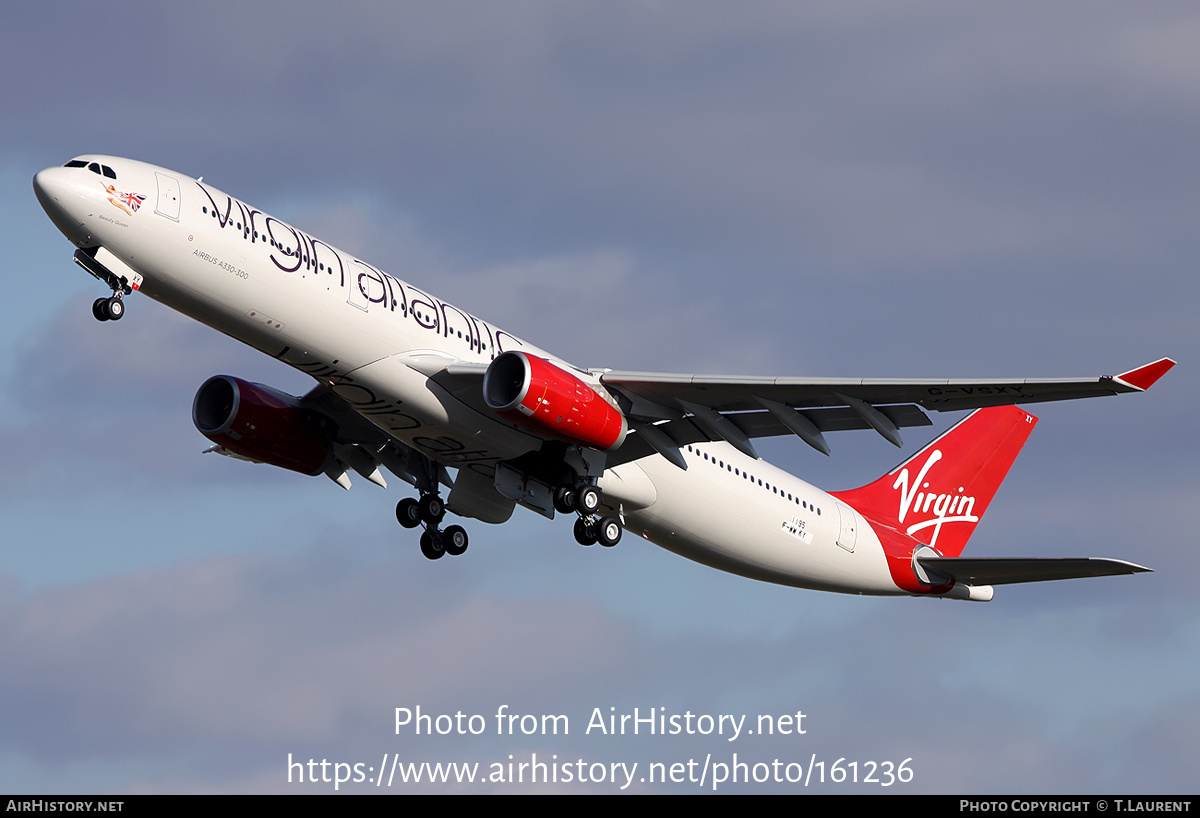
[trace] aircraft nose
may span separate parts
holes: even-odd
[[[51,167],[38,172],[33,179],[34,190],[40,204],[58,229],[77,246],[86,241],[87,231],[83,228],[81,216],[71,212],[86,202],[77,191],[75,182],[70,169],[61,167]]]
[[[63,193],[65,186],[63,178],[65,168],[57,167],[50,167],[39,172],[34,176],[33,184],[36,195],[44,207]]]

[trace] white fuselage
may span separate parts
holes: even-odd
[[[553,361],[597,385],[596,378],[482,320],[196,180],[162,168],[126,159],[84,156],[115,170],[115,180],[81,168],[48,168],[35,178],[39,198],[62,232],[80,247],[102,246],[143,277],[140,292],[315,377],[388,434],[447,466],[506,461],[537,449],[541,439],[466,404],[430,380],[429,375],[454,362],[488,363],[503,351],[521,350]],[[599,483],[607,503],[621,510],[627,530],[690,559],[745,576],[781,584],[851,593],[902,594],[890,577],[879,540],[862,516],[830,495],[721,441],[681,448],[688,467],[684,471],[657,454],[609,469]]]
[[[655,488],[655,503],[627,514],[628,529],[675,553],[722,570],[773,583],[847,593],[902,594],[890,577],[881,545],[870,526],[854,510],[827,493],[762,460],[751,459],[726,442],[713,442],[684,447],[682,451],[689,469],[682,471],[661,457],[645,458],[627,466],[641,469]],[[607,497],[612,481],[607,474],[601,482]],[[615,468],[618,477],[626,466]]]

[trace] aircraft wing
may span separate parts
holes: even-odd
[[[652,448],[669,457],[665,449],[703,439],[724,439],[755,457],[748,439],[752,437],[793,432],[824,454],[830,453],[821,432],[854,428],[873,428],[895,445],[901,445],[898,427],[930,424],[923,410],[954,411],[993,406],[1075,399],[1144,391],[1176,364],[1172,359],[1164,358],[1118,375],[1070,379],[959,380],[735,377],[612,371],[597,372],[603,384],[615,393],[642,442],[634,446]],[[699,429],[687,431],[681,420]]]
[[[1165,358],[1116,376],[1069,379],[953,380],[900,379],[896,380],[848,378],[837,379],[768,377],[753,378],[607,371],[600,375],[602,382],[620,391],[656,404],[671,405],[682,399],[702,404],[721,412],[762,409],[755,398],[772,400],[794,407],[847,406],[838,396],[849,396],[873,405],[915,403],[928,410],[953,411],[1000,405],[1075,399],[1144,391],[1176,364],[1172,359]]]

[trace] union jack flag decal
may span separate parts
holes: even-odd
[[[116,190],[114,186],[108,185],[106,189],[109,195],[109,202],[121,209],[130,215],[138,210],[142,202],[144,202],[146,197],[142,195],[134,193],[124,193]]]

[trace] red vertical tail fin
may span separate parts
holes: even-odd
[[[937,550],[944,558],[959,556],[1037,421],[1035,417],[1015,406],[1000,406],[976,410],[912,457],[876,481],[857,489],[834,493],[837,497],[852,506],[875,526],[882,525]]]

